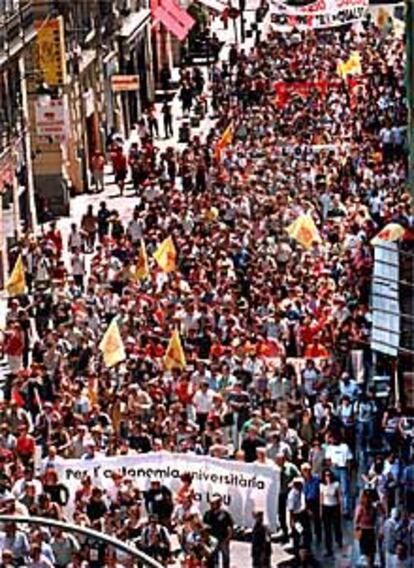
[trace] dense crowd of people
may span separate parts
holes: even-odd
[[[55,472],[56,463],[67,458],[93,459],[99,456],[122,456],[165,451],[197,454],[272,466],[280,476],[280,495],[275,507],[282,543],[293,539],[294,566],[315,566],[320,551],[330,557],[355,538],[362,566],[413,567],[414,558],[414,465],[412,459],[413,424],[392,400],[383,406],[368,383],[372,373],[369,296],[373,261],[372,237],[389,221],[412,227],[411,201],[406,192],[405,128],[407,123],[403,40],[369,22],[361,26],[286,34],[272,33],[248,52],[232,47],[229,60],[211,66],[207,92],[216,123],[205,138],[194,136],[185,147],[157,151],[155,116],[136,125],[137,140],[127,146],[116,136],[111,140],[110,157],[121,192],[130,193],[129,179],[136,196],[132,219],[109,207],[104,198],[97,209],[90,206],[79,223],[73,223],[68,238],[62,236],[58,223],[47,224],[41,235],[25,235],[17,245],[11,263],[23,254],[28,294],[10,299],[3,345],[11,369],[0,405],[0,512],[67,520],[68,489]],[[85,475],[74,497],[73,522],[137,543],[143,550],[166,565],[177,555],[183,567],[228,567],[235,520],[218,497],[203,512],[194,499],[190,475],[183,475],[178,493],[154,478],[145,492],[139,491],[129,477],[114,473],[112,489],[104,491]],[[126,556],[95,540],[52,529],[29,529],[8,522],[0,534],[1,566],[97,568],[129,565]],[[110,370],[103,363],[99,340],[115,316],[127,351],[125,361]],[[271,565],[271,535],[262,511],[256,510],[252,532],[252,566],[265,568]],[[303,213],[313,218],[320,236],[306,249],[288,235],[285,228]],[[172,330],[179,330],[188,366],[167,371],[162,361]],[[274,83],[334,81],[332,88],[291,94],[285,103],[276,100]],[[151,258],[158,244],[171,236],[178,254],[176,270],[165,274]],[[184,68],[181,83],[184,114],[205,89],[198,74]],[[358,51],[362,70],[352,87],[345,80],[338,83],[337,64]],[[135,269],[142,240],[149,258],[149,277],[137,280]],[[97,189],[104,189],[104,156],[95,157]],[[217,145],[230,123],[232,137],[217,153]],[[168,120],[166,136],[173,132]]]

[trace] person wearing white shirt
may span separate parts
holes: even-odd
[[[11,550],[13,554],[13,560],[16,565],[22,565],[29,551],[29,543],[26,534],[22,531],[17,529],[16,523],[7,523],[4,528],[4,532],[0,532],[0,551]]]
[[[341,501],[340,484],[334,478],[331,470],[325,470],[323,474],[320,486],[320,501],[322,512],[322,518],[325,536],[326,556],[332,556],[333,552],[333,533],[334,531],[336,541],[339,547],[342,547],[342,539],[343,541],[341,522]]]
[[[29,482],[35,489],[35,496],[37,497],[41,494],[43,490],[42,483],[37,479],[33,478],[33,469],[30,467],[26,467],[24,471],[24,477],[17,480],[14,484],[12,488],[12,494],[17,498],[15,499],[19,499],[25,494],[26,487]]]
[[[190,304],[185,311],[183,310],[181,317],[181,330],[182,334],[186,337],[191,329],[198,331],[199,327],[199,322],[201,315],[198,311],[194,309],[194,305]]]
[[[328,401],[328,398],[326,394],[322,393],[320,396],[320,400],[314,405],[313,410],[313,414],[317,425],[320,426],[321,422],[325,415],[325,411],[326,405]]]
[[[80,252],[78,248],[74,248],[73,253],[71,257],[71,273],[76,284],[83,293],[84,287],[84,277],[86,273],[86,269],[85,260],[82,253]]]
[[[274,460],[268,458],[267,455],[267,448],[265,447],[258,447],[256,450],[256,455],[257,457],[255,462],[253,463],[269,467],[275,468],[275,464]]]
[[[106,496],[110,503],[115,503],[117,500],[120,492],[123,485],[123,477],[120,472],[114,471],[112,474],[112,482],[110,486],[106,490]]]
[[[306,507],[306,502],[305,495],[303,490],[304,484],[303,478],[298,476],[294,478],[291,484],[291,488],[288,494],[286,506],[289,516],[289,523],[292,533],[294,546],[295,556],[297,556],[301,542],[305,547],[309,546],[312,539],[311,534],[311,530],[309,514]]]
[[[355,401],[359,393],[359,389],[357,384],[355,380],[351,379],[348,373],[344,372],[341,377],[339,384],[339,388],[341,396],[348,396],[351,401]]]
[[[182,524],[186,517],[191,516],[196,518],[200,520],[201,516],[200,510],[194,503],[193,505],[190,497],[185,497],[182,503],[177,504],[174,509],[171,520],[173,526],[178,526]]]
[[[350,489],[349,466],[353,457],[350,449],[348,445],[331,435],[329,438],[329,442],[325,449],[325,458],[332,470],[335,476],[340,483],[342,493],[343,497],[344,515],[349,516],[351,509]]]
[[[41,470],[43,474],[47,469],[54,469],[57,464],[65,462],[63,458],[57,454],[57,450],[56,446],[52,445],[48,449],[48,453],[46,457],[42,459]]]
[[[136,245],[143,237],[144,225],[143,221],[139,217],[139,213],[134,211],[133,219],[131,219],[128,225],[127,229],[127,233],[131,240],[132,244]]]
[[[68,248],[73,251],[75,249],[82,249],[84,242],[84,238],[83,233],[80,232],[77,227],[76,224],[72,224],[68,239]]]
[[[211,371],[207,369],[205,363],[202,361],[196,361],[196,367],[195,371],[191,375],[191,380],[193,384],[197,387],[201,385],[203,381],[207,382],[209,386],[212,381],[212,376]]]
[[[46,555],[42,554],[40,546],[36,543],[31,546],[30,553],[30,560],[26,564],[27,568],[54,568],[54,563],[49,560]]]
[[[209,413],[212,408],[213,404],[214,391],[211,389],[209,389],[208,382],[209,381],[203,380],[200,386],[197,390],[195,394],[193,399],[193,403],[195,407],[196,413],[196,420],[201,432],[204,431],[207,419]]]
[[[331,208],[332,204],[332,199],[331,195],[327,189],[325,189],[323,193],[320,195],[319,200],[322,206],[322,215],[324,219],[326,219]]]

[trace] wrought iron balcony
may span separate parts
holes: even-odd
[[[35,35],[34,22],[34,14],[32,0],[0,0],[0,68],[5,61],[19,52],[25,44],[31,41]]]

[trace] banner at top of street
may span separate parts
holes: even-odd
[[[368,0],[319,0],[303,6],[295,6],[283,0],[272,0],[271,5],[271,19],[272,27],[278,31],[289,31],[294,28],[303,29],[319,29],[332,27],[336,27],[363,20],[367,16],[369,3]]]

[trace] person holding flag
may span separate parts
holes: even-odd
[[[223,132],[220,138],[216,144],[214,152],[214,156],[217,162],[221,161],[222,152],[226,147],[232,144],[234,136],[234,124],[232,120]]]
[[[172,272],[176,270],[176,265],[177,253],[172,237],[170,236],[163,241],[158,247],[153,256],[156,261],[158,265],[163,271],[167,273]]]
[[[311,248],[314,243],[320,243],[321,239],[318,231],[312,217],[309,215],[300,215],[295,221],[286,228],[286,231],[290,237],[297,241],[306,250]]]
[[[24,265],[22,255],[20,254],[17,259],[14,266],[10,276],[6,284],[6,289],[9,295],[9,296],[13,296],[24,295],[27,290]]]
[[[110,368],[125,360],[126,356],[125,350],[118,324],[116,318],[113,318],[106,331],[99,345],[99,350],[101,351],[105,365]]]
[[[177,368],[183,370],[187,364],[179,333],[176,328],[172,333],[166,352],[164,358],[164,365],[167,370],[171,370]]]
[[[135,266],[134,274],[135,278],[139,281],[145,280],[150,274],[147,254],[145,244],[143,240],[141,240],[139,247],[136,265]]]
[[[340,61],[337,66],[337,72],[342,79],[346,79],[350,75],[358,75],[362,73],[360,53],[354,51],[350,56],[348,60],[344,61]]]

